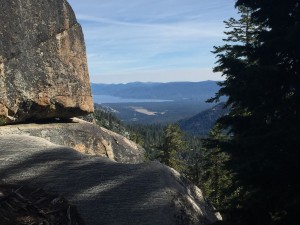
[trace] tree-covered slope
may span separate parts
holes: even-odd
[[[188,119],[183,120],[179,121],[179,122],[181,129],[190,134],[195,135],[202,136],[206,136],[217,120],[218,119],[228,113],[229,110],[226,108],[224,108],[224,103],[219,103],[219,104],[196,115]]]

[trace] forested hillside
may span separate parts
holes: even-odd
[[[96,121],[97,125],[101,126],[105,128],[115,132],[124,136],[128,136],[129,134],[126,128],[125,124],[122,123],[120,119],[117,118],[112,109],[104,106],[98,105],[100,104],[95,104],[95,111],[93,115],[93,117]]]
[[[190,118],[183,120],[179,121],[179,124],[182,130],[192,135],[199,136],[206,136],[213,127],[216,121],[222,116],[223,116],[227,114],[229,110],[228,108],[224,108],[225,104],[223,103],[219,103],[219,104],[196,115]]]

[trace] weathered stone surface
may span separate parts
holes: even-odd
[[[3,182],[19,185],[28,185],[32,187],[40,187],[50,193],[61,194],[77,207],[87,225],[126,225],[130,224],[149,225],[197,225],[210,224],[221,218],[219,214],[213,213],[213,209],[204,199],[200,190],[184,179],[174,170],[155,162],[144,164],[125,164],[117,163],[105,158],[83,155],[72,149],[55,145],[41,138],[16,135],[0,136],[0,177]]]
[[[93,111],[93,101],[91,95],[84,40],[82,31],[69,4],[64,0],[0,0],[1,13],[0,14],[0,122],[3,123],[24,121],[30,119],[55,118],[55,117],[66,118],[86,114]]]
[[[74,118],[68,122],[61,123],[35,124],[20,124],[0,126],[0,135],[17,134],[23,134],[32,136],[41,137],[55,144],[56,144],[73,148],[82,153],[107,157],[114,161],[126,163],[141,163],[145,161],[144,154],[145,152],[143,148],[139,146],[135,143],[120,135],[106,129],[85,121]]]

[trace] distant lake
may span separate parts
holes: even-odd
[[[154,99],[145,99],[127,98],[123,98],[114,96],[106,95],[93,95],[94,102],[99,104],[104,103],[129,103],[146,102],[169,102],[174,100],[170,100]]]

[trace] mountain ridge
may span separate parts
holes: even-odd
[[[163,99],[161,98],[172,100],[193,100],[204,101],[209,98],[213,96],[219,89],[217,81],[203,81],[199,82],[177,82],[157,83],[159,82],[150,83],[136,82],[124,84],[111,84],[91,83],[92,91],[93,95],[110,95],[120,97],[130,98],[145,99]]]

